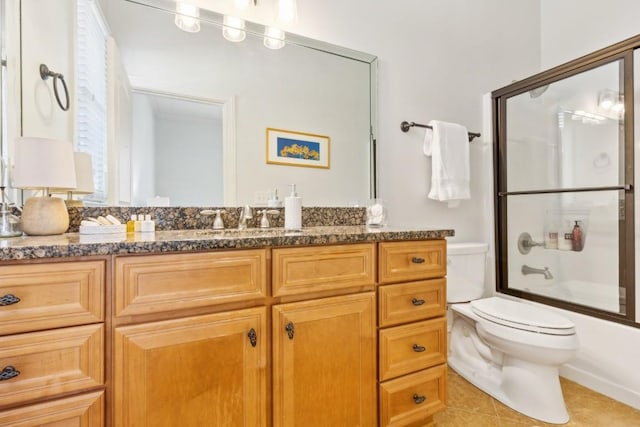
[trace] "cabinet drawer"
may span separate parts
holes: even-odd
[[[380,426],[400,426],[419,425],[435,413],[446,408],[446,376],[447,368],[445,364],[396,379],[385,382],[380,385]]]
[[[382,286],[378,287],[378,294],[379,320],[380,326],[390,326],[438,316],[444,316],[446,312],[446,279],[432,279],[432,280]]]
[[[379,244],[379,283],[388,283],[442,277],[446,276],[446,240],[431,240],[429,241],[389,242],[383,242]]]
[[[104,423],[104,393],[101,391],[43,403],[36,404],[5,411],[0,411],[0,427],[72,426],[83,427],[102,427]]]
[[[266,249],[182,254],[123,257],[115,258],[115,318],[126,316],[156,313],[223,303],[242,301],[266,297]]]
[[[375,281],[375,244],[355,244],[349,245],[323,246],[299,248],[279,248],[273,250],[273,296],[295,295],[321,291],[331,291],[362,286],[372,286]]]
[[[443,317],[431,320],[418,322],[386,329],[379,331],[380,355],[379,353],[379,372],[380,380],[386,380],[446,362],[446,321]]]
[[[55,330],[0,337],[0,370],[14,371],[16,375],[0,382],[0,406],[49,397],[102,385],[104,381],[103,358],[104,329],[102,325],[88,325]]]
[[[105,283],[105,260],[36,264],[0,266],[0,297],[4,300],[0,307],[0,335],[99,322],[104,318],[103,306]]]

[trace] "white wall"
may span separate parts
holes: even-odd
[[[44,0],[22,1],[21,15],[30,17],[22,20],[22,104],[23,108],[22,123],[26,136],[34,136],[54,138],[74,142],[74,101],[75,83],[74,54],[75,2],[71,0],[48,1]],[[54,94],[53,79],[42,80],[39,73],[39,64],[46,64],[50,70],[63,74],[68,87],[70,98],[70,109],[65,112],[58,105]],[[64,105],[64,90],[62,84],[58,82],[58,92]],[[41,41],[47,39],[47,44]]]
[[[640,3],[636,0],[611,0],[607,1],[591,0],[540,0],[541,8],[541,63],[542,69],[547,69],[587,54],[640,33],[640,27],[638,23],[640,16]]]

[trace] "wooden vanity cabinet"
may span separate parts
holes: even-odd
[[[379,329],[379,406],[381,426],[424,426],[433,424],[433,414],[445,409],[446,399],[446,278],[446,242],[442,240],[408,242],[381,242],[378,247],[379,251],[378,323]]]
[[[106,258],[59,262],[6,264],[0,266],[0,367],[3,375],[0,380],[0,426],[70,425],[91,427],[104,425],[104,405],[105,371],[104,366]]]
[[[294,295],[299,301],[277,304],[272,307],[273,371],[273,426],[375,426],[377,421],[376,404],[376,322],[374,285],[375,281],[375,244],[357,244],[299,248],[273,249],[273,295]]]
[[[266,249],[120,257],[115,259],[114,320],[118,325],[114,330],[113,409],[114,426],[267,426],[267,359],[268,337],[266,308],[259,298],[266,296],[267,275]],[[223,303],[246,301],[254,307],[220,311]]]

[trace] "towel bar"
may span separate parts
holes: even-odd
[[[401,124],[401,130],[404,132],[408,132],[408,130],[412,127],[419,127],[423,128],[432,129],[432,126],[428,125],[420,124],[419,123],[403,121]],[[479,133],[472,132],[468,132],[469,142],[471,142],[474,138],[479,137],[482,135]]]

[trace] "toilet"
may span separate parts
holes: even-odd
[[[578,349],[578,341],[573,322],[549,310],[527,303],[500,297],[483,298],[486,255],[489,245],[482,243],[449,243],[447,247],[447,300],[450,316],[449,348],[448,363],[451,368],[468,381],[511,408],[528,416],[548,423],[563,424],[569,420],[559,380],[558,367],[574,357]]]

